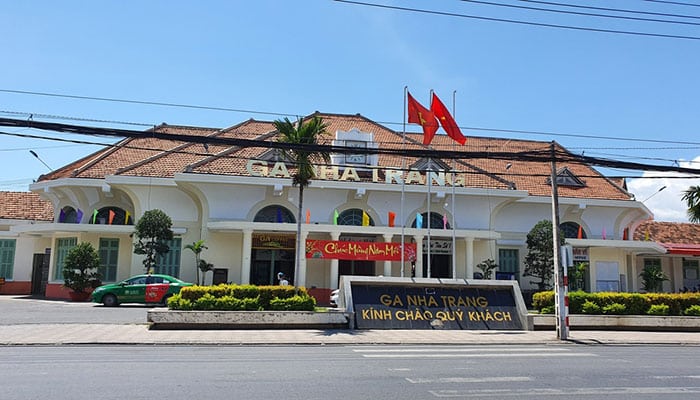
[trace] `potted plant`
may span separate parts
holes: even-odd
[[[101,278],[100,273],[97,271],[100,265],[99,255],[90,242],[81,242],[69,251],[65,257],[63,271],[64,287],[71,289],[70,296],[73,301],[84,301],[88,299],[90,294],[90,289],[99,286]]]

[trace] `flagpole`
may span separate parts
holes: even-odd
[[[428,161],[428,166],[426,176],[426,184],[428,185],[427,208],[427,274],[426,278],[432,278],[431,269],[431,198],[432,176],[431,174],[432,170],[432,160],[429,156]],[[430,93],[430,104],[432,110],[432,97],[433,91],[431,88]],[[429,143],[429,149],[432,147]]]
[[[400,276],[404,278],[405,258],[405,224],[404,213],[405,191],[405,180],[404,176],[405,166],[405,157],[402,157],[401,166],[402,185],[401,190],[400,212],[401,234],[401,261]],[[403,120],[402,143],[403,150],[405,150],[406,127],[407,91],[407,86],[404,87],[403,110]]]
[[[451,207],[452,219],[453,224],[452,225],[452,278],[457,280],[456,271],[456,233],[455,231],[456,227],[455,204],[455,179],[456,177],[454,172],[456,169],[456,158],[453,158],[452,186],[452,203]],[[456,108],[456,89],[453,93],[453,107],[452,116],[457,115],[455,114]],[[452,150],[455,151],[455,141],[452,141]]]

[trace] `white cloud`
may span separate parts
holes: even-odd
[[[691,178],[683,178],[688,175],[678,173],[666,172],[648,172],[644,173],[641,178],[632,179],[627,182],[628,190],[635,195],[637,200],[642,202],[651,210],[654,215],[654,219],[658,221],[681,222],[688,222],[687,213],[687,207],[686,203],[682,201],[683,192],[691,186],[700,186],[700,176],[696,176]],[[696,169],[700,162],[700,155],[690,162],[680,162],[680,167],[692,168]],[[663,190],[659,191],[662,187],[666,187]]]

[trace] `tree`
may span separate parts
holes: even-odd
[[[476,267],[480,269],[482,272],[484,280],[485,279],[492,279],[492,274],[494,269],[495,270],[498,266],[493,259],[487,259],[476,265]]]
[[[539,280],[530,282],[538,285],[538,290],[547,290],[550,286],[554,271],[553,261],[554,255],[553,239],[552,222],[548,220],[541,220],[529,232],[526,240],[528,252],[525,258],[525,267],[523,276],[529,276],[540,279]],[[560,235],[560,247],[565,242],[564,238]]]
[[[134,253],[140,255],[146,256],[143,262],[146,273],[147,272],[153,271],[158,256],[161,256],[169,252],[169,247],[166,242],[173,239],[172,224],[171,218],[161,210],[156,209],[145,212],[136,225],[134,234],[138,240],[134,245]]]
[[[303,196],[304,188],[310,185],[311,181],[316,177],[315,170],[313,163],[320,161],[330,163],[330,152],[309,150],[307,146],[317,145],[321,137],[327,134],[327,126],[320,117],[315,116],[305,123],[300,118],[295,125],[288,118],[274,121],[274,126],[280,134],[279,142],[295,145],[295,148],[282,150],[285,159],[294,164],[295,170],[292,174],[292,185],[299,187],[296,246],[295,271],[293,279],[294,287],[298,286],[298,274],[302,247],[301,238],[301,227],[303,204]]]
[[[639,275],[642,280],[642,287],[645,291],[650,292],[662,292],[663,282],[669,280],[667,276],[663,272],[662,267],[655,265],[650,265],[645,267]]]
[[[200,259],[198,263],[198,268],[202,273],[202,283],[204,283],[206,277],[206,273],[213,270],[214,269],[214,265],[210,263],[203,259]]]
[[[98,271],[100,264],[99,255],[90,242],[81,242],[76,246],[69,250],[65,257],[63,270],[62,271],[64,279],[64,286],[77,293],[84,293],[89,288],[99,287],[101,276]]]
[[[203,240],[199,240],[185,246],[185,248],[191,250],[195,255],[196,282],[198,286],[200,283],[200,276],[199,272],[201,269],[200,261],[201,261],[200,257],[203,250],[208,249],[208,247],[204,245],[205,241]],[[202,279],[202,284],[204,281],[204,276]],[[207,271],[202,271],[205,272]]]
[[[687,214],[690,222],[696,223],[700,223],[700,186],[690,186],[688,190],[684,191],[682,198],[686,203],[688,208]]]

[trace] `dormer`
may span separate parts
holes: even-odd
[[[585,187],[586,185],[585,183],[566,167],[564,167],[557,171],[557,178],[556,176],[558,186],[577,187]],[[547,184],[551,184],[551,178],[547,178]]]
[[[332,146],[337,146],[357,148],[366,151],[366,149],[378,149],[378,144],[373,139],[373,133],[366,132],[362,132],[355,128],[348,131],[337,130],[335,134],[335,138],[332,142]],[[331,161],[333,165],[345,165],[360,168],[366,166],[376,166],[378,163],[378,154],[368,154],[364,152],[359,152],[356,154],[351,153],[345,154],[331,154]]]
[[[425,171],[429,170],[434,172],[447,171],[451,171],[451,169],[446,163],[439,159],[421,158],[410,166],[410,170]]]

